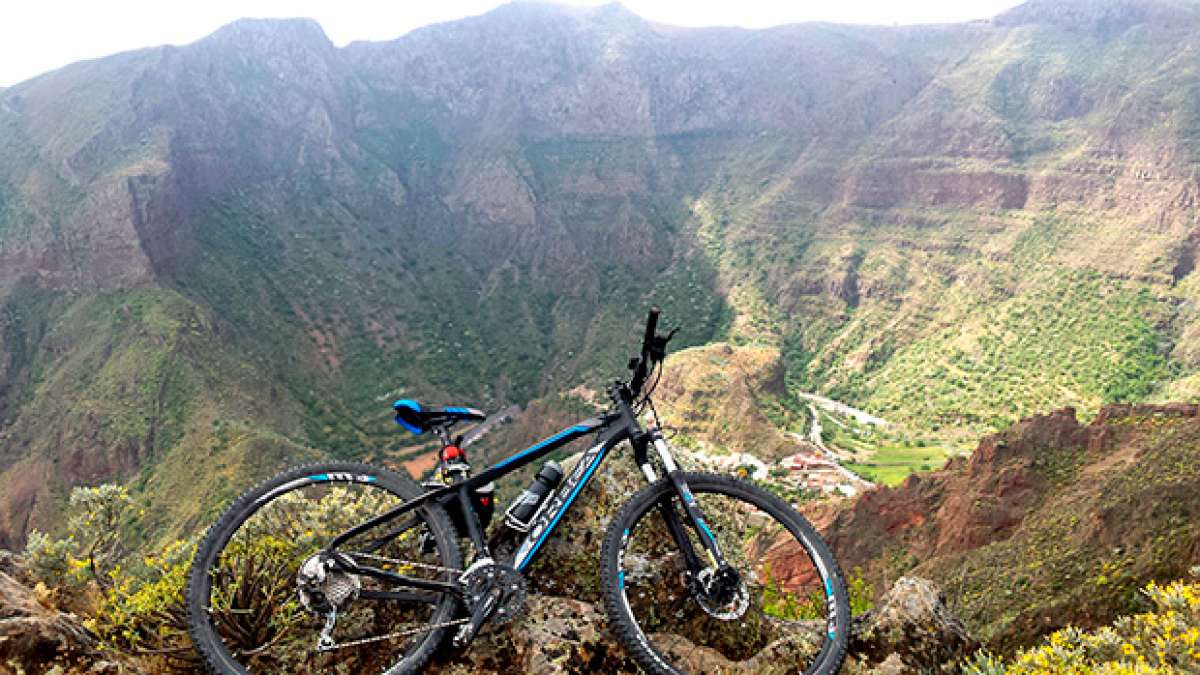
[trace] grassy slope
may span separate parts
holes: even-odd
[[[238,392],[257,392],[289,412],[215,413],[337,456],[405,456],[408,440],[393,433],[386,404],[400,394],[496,407],[619,375],[637,319],[652,301],[684,326],[681,347],[717,339],[780,348],[789,389],[822,391],[898,421],[896,429],[858,442],[881,448],[870,462],[889,475],[937,461],[922,445],[953,453],[967,439],[1028,412],[1068,403],[1093,411],[1102,401],[1196,391],[1189,348],[1200,334],[1183,300],[1195,300],[1195,283],[1171,278],[1188,215],[1171,210],[1182,162],[1191,158],[1197,117],[1188,97],[1196,71],[1183,27],[1154,25],[1080,35],[1045,26],[997,27],[929,36],[917,30],[871,37],[851,29],[816,29],[805,44],[821,57],[865,44],[905,71],[880,70],[863,60],[864,78],[834,101],[820,100],[807,126],[781,131],[679,133],[647,140],[571,135],[514,136],[494,145],[448,131],[436,105],[366,86],[352,94],[364,122],[327,134],[283,115],[308,94],[345,95],[278,79],[253,59],[205,57],[196,70],[226,75],[244,92],[245,109],[209,108],[211,92],[192,102],[240,144],[262,139],[279,171],[258,156],[232,167],[239,179],[194,205],[187,215],[198,252],[161,279],[162,288],[137,290],[191,306],[222,330],[206,366],[193,357],[170,386],[189,411]],[[166,456],[144,436],[153,425],[129,412],[154,401],[87,385],[35,390],[33,373],[77,352],[45,352],[45,336],[75,302],[83,309],[104,297],[86,294],[30,302],[34,316],[15,325],[4,342],[11,384],[0,395],[0,415],[30,417],[5,433],[31,434],[60,401],[90,399],[115,431],[81,445],[106,456],[125,443],[143,457]],[[79,165],[94,175],[124,177],[166,151],[159,136],[139,137],[131,108],[112,95],[84,97],[91,87],[125,88],[157,56],[144,51],[110,64],[69,71],[30,90],[47,101],[59,88],[115,122],[102,130],[131,149]],[[16,185],[51,175],[97,132],[90,122],[41,118],[28,130],[0,109],[0,143],[33,163],[43,144],[54,163],[0,176],[0,232],[31,223]],[[510,169],[530,191],[535,225],[502,222],[450,203],[463,169],[493,162]],[[147,373],[113,377],[142,387],[171,362],[157,344],[103,327],[92,334],[97,349],[114,349],[112,371],[149,363]],[[868,205],[854,192],[880,171],[886,186],[919,174],[932,181],[966,176],[985,185],[966,195],[917,186],[890,205]],[[999,207],[986,195],[991,176],[1085,176],[1064,188],[1035,190],[1023,209]],[[198,448],[227,436],[181,420],[167,435],[179,447]],[[50,463],[54,451],[21,437],[3,447],[13,455]],[[177,91],[151,77],[147,92]],[[90,379],[68,367],[60,381]],[[202,387],[188,368],[209,373]],[[169,96],[159,113],[176,114]]]
[[[229,342],[229,329],[209,312],[171,291],[144,289],[79,296],[20,290],[9,301],[8,310],[10,343],[23,344],[27,358],[9,361],[19,387],[7,396],[20,404],[4,432],[7,447],[25,450],[0,477],[8,500],[27,500],[34,510],[29,526],[52,530],[58,526],[57,509],[72,484],[96,482],[114,477],[136,478],[153,513],[146,526],[157,533],[160,526],[194,528],[199,513],[211,510],[214,499],[224,500],[263,472],[238,472],[239,462],[265,462],[273,453],[265,452],[256,439],[275,439],[287,452],[273,452],[277,465],[307,452],[269,430],[291,431],[298,410],[252,363],[239,357]],[[19,536],[24,523],[5,523],[5,536]],[[214,445],[224,438],[231,442],[217,453]],[[263,457],[246,457],[251,449]]]
[[[1068,625],[1094,627],[1143,607],[1139,589],[1151,580],[1166,582],[1184,576],[1197,559],[1200,470],[1195,461],[1200,425],[1193,412],[1114,407],[1089,428],[1063,416],[1033,418],[984,441],[971,459],[957,462],[940,471],[864,499],[827,527],[831,543],[844,565],[861,566],[880,588],[906,573],[937,580],[952,606],[979,638],[999,648],[1028,643],[1048,631]]]

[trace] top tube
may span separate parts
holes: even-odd
[[[516,461],[545,447],[554,444],[556,447],[595,430],[595,426],[587,426],[583,424],[576,424],[530,447],[504,459],[490,468],[498,469]]]

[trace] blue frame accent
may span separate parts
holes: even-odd
[[[595,430],[594,427],[590,427],[579,424],[559,432],[553,436],[546,439],[499,462],[488,470],[498,469],[517,461],[526,456],[536,452],[550,445],[558,443],[564,443],[572,440],[574,436],[579,436]]]
[[[577,496],[590,481],[592,475],[596,469],[602,462],[609,448],[607,442],[601,449],[593,462],[588,468],[562,506],[545,528],[541,535],[524,559],[517,566],[518,571],[523,571],[534,558],[543,543],[554,530],[561,517],[566,513]]]

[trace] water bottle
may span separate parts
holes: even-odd
[[[520,494],[506,512],[505,522],[509,527],[522,532],[528,531],[535,515],[546,498],[561,482],[563,475],[562,469],[557,462],[551,461],[545,464],[535,477],[534,481]]]

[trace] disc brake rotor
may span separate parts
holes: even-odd
[[[706,568],[700,572],[697,579],[698,587],[695,597],[697,604],[709,615],[719,620],[730,621],[742,618],[749,606],[749,591],[743,579],[735,572],[728,570],[723,573],[712,568]],[[719,578],[719,577],[732,573],[734,578]]]

